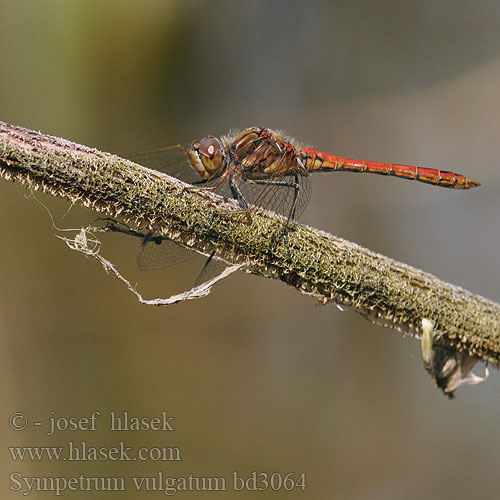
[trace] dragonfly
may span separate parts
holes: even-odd
[[[345,172],[368,173],[396,177],[453,189],[469,189],[480,185],[480,183],[463,175],[449,171],[401,164],[357,160],[334,155],[301,145],[281,132],[261,127],[252,127],[220,136],[207,136],[186,146],[180,145],[136,154],[129,157],[136,163],[170,174],[192,185],[197,189],[203,188],[215,191],[225,197],[237,200],[241,212],[248,214],[257,206],[285,216],[284,235],[290,223],[300,216],[310,199],[310,174],[318,172]],[[144,271],[157,269],[184,261],[191,252],[162,237],[156,237],[149,230],[140,245],[137,254],[138,267]],[[198,278],[197,283],[212,275],[209,267],[215,267],[212,253]]]

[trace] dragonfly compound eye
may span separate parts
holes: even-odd
[[[222,167],[224,158],[224,152],[218,140],[213,137],[206,137],[200,141],[198,146],[199,156],[204,169],[210,176],[216,173]]]
[[[213,159],[220,150],[219,142],[215,138],[211,137],[206,137],[200,141],[199,145],[199,149],[200,153],[209,158]]]

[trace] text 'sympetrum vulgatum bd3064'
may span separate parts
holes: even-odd
[[[252,206],[265,208],[285,216],[287,220],[284,230],[284,234],[289,223],[300,216],[309,201],[310,196],[309,173],[331,171],[364,172],[403,178],[454,189],[467,189],[478,186],[479,182],[453,172],[414,166],[348,159],[301,146],[294,140],[281,133],[258,127],[253,127],[221,137],[208,136],[187,147],[178,146],[132,155],[132,160],[145,166],[174,175],[182,180],[198,187],[214,190],[223,196],[236,199],[242,210],[248,213]],[[185,260],[190,255],[172,241],[154,237],[149,231],[138,249],[138,266],[143,270],[153,270]],[[208,269],[215,264],[212,254],[197,280],[200,284],[214,273]]]

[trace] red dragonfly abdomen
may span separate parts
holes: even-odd
[[[389,175],[406,179],[419,181],[444,187],[458,189],[467,189],[481,185],[480,183],[457,173],[435,169],[397,164],[365,161],[344,158],[321,152],[314,149],[307,148],[300,150],[302,163],[309,172],[332,171],[367,172],[382,175]]]

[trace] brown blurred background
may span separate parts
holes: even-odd
[[[307,473],[307,492],[178,493],[179,498],[438,499],[498,499],[500,460],[500,384],[497,370],[481,386],[459,389],[457,400],[449,401],[434,388],[421,363],[418,343],[331,306],[321,307],[282,284],[237,273],[218,286],[208,298],[165,308],[144,307],[117,281],[55,237],[50,218],[42,206],[26,196],[23,186],[1,182],[0,313],[2,384],[2,499],[21,496],[9,490],[9,474],[16,470],[27,476],[152,476],[160,470],[171,476],[224,476],[255,471]],[[156,148],[237,127],[256,125],[282,129],[303,142],[336,154],[373,160],[416,164],[461,172],[483,183],[479,189],[461,193],[377,176],[327,174],[313,178],[313,198],[301,221],[432,273],[443,279],[499,302],[500,186],[498,123],[500,114],[500,5],[495,1],[468,2],[306,1],[55,1],[0,0],[0,119],[117,153]],[[182,463],[136,462],[83,463],[11,461],[6,446],[61,446],[69,440],[86,440],[89,446],[112,446],[123,439],[129,446],[180,446]],[[62,416],[87,416],[93,411],[128,411],[130,415],[153,416],[165,411],[176,418],[176,432],[108,433],[103,419],[97,433],[64,433],[48,438],[39,427],[16,433],[8,428],[8,417],[17,410],[46,423],[51,411]],[[149,298],[180,292],[190,286],[202,259],[149,275],[135,269],[135,241],[117,234],[107,239],[104,251]],[[89,223],[95,215],[76,206],[62,219],[70,204],[39,194],[62,228]],[[136,493],[129,484],[129,494],[67,493],[69,498],[152,498],[160,493]],[[31,493],[30,499],[48,498],[50,493]]]

